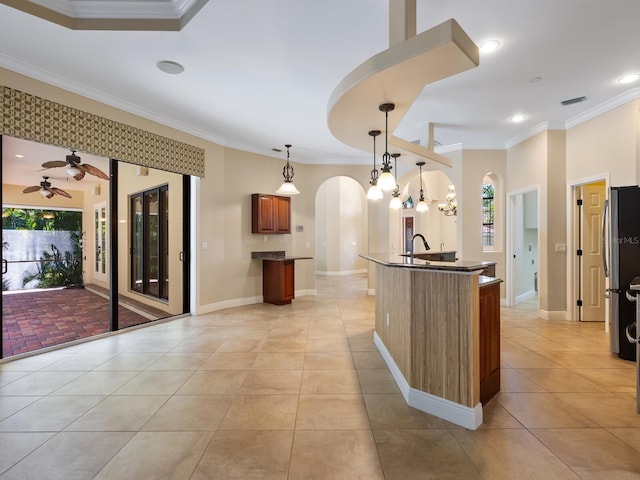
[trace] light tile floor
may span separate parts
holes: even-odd
[[[640,417],[635,410],[635,365],[608,354],[608,337],[601,324],[542,320],[536,317],[534,302],[502,310],[502,390],[484,409],[484,424],[473,432],[407,407],[372,342],[374,298],[367,296],[364,276],[317,278],[317,297],[300,297],[290,306],[253,305],[162,323],[70,347],[0,364],[0,479],[120,479],[413,479],[640,479]]]

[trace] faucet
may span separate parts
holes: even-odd
[[[424,236],[423,235],[418,233],[413,235],[410,244],[411,249],[409,253],[412,255],[414,254],[414,241],[416,237],[420,237],[422,239],[425,249],[426,250],[430,250],[430,247],[427,242]]]
[[[444,249],[445,244],[446,243],[442,242],[440,244],[440,250],[441,252],[445,250]]]

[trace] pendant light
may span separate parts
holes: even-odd
[[[393,111],[396,106],[392,103],[385,103],[380,105],[379,106],[379,110],[385,113],[385,151],[382,158],[381,174],[378,180],[378,187],[384,191],[390,191],[394,189],[396,185],[396,180],[391,173],[392,166],[390,162],[391,156],[388,151],[388,112]]]
[[[416,207],[416,212],[425,212],[429,210],[429,207],[424,198],[424,194],[422,184],[422,166],[426,164],[424,161],[420,161],[415,164],[420,167],[420,184],[419,201]]]
[[[378,172],[376,168],[376,156],[375,151],[376,137],[381,134],[381,130],[372,130],[367,133],[373,137],[373,169],[371,172],[370,187],[367,193],[367,199],[372,200],[378,200],[384,197],[382,191],[378,186]]]
[[[400,196],[399,186],[397,183],[397,159],[400,155],[400,153],[394,153],[390,156],[394,158],[395,180],[395,184],[396,182],[395,188],[392,193],[392,198],[389,205],[390,209],[398,209],[402,208],[402,202]]]
[[[286,164],[283,168],[283,173],[284,181],[276,193],[283,195],[295,195],[300,193],[295,186],[292,180],[294,176],[294,168],[290,165],[289,160],[290,155],[289,150],[292,145],[286,144],[285,146],[287,150],[287,159]]]

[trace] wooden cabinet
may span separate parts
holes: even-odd
[[[496,282],[480,287],[479,298],[479,318],[480,326],[479,330],[480,342],[480,401],[484,406],[500,389],[500,283]]]
[[[295,286],[295,277],[294,260],[265,260],[263,262],[263,302],[279,305],[290,304],[294,298]]]
[[[488,265],[481,271],[480,275],[483,275],[491,277],[495,277],[495,263],[493,263]]]
[[[290,198],[282,196],[263,194],[252,194],[252,233],[267,234],[286,234],[291,233],[290,220]]]

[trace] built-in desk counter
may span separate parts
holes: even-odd
[[[265,251],[263,252],[252,252],[252,259],[262,260],[263,266],[263,302],[278,305],[290,304],[295,297],[295,270],[294,261],[299,260],[312,259],[312,257],[300,256],[285,256],[285,251]]]
[[[470,429],[476,429],[482,422],[482,402],[491,397],[499,386],[499,279],[481,275],[493,262],[456,261],[452,262],[436,262],[396,255],[360,255],[376,264],[376,312],[374,340],[396,381],[407,403],[411,406]],[[482,374],[491,378],[488,382],[483,380]],[[497,379],[495,372],[497,352]]]

